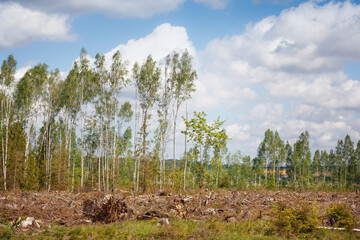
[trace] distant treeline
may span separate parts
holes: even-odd
[[[242,188],[263,186],[267,188],[276,188],[280,187],[301,188],[347,189],[359,186],[360,182],[360,141],[355,145],[348,134],[344,140],[338,140],[336,147],[328,152],[324,150],[316,150],[312,156],[310,148],[308,131],[301,133],[298,140],[291,146],[288,141],[284,142],[280,137],[277,131],[266,130],[264,139],[259,145],[256,157],[251,160],[249,156],[241,157],[240,153],[226,156],[228,165],[227,176],[224,180],[224,185],[229,186],[236,186]]]

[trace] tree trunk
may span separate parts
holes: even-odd
[[[51,187],[51,178],[52,173],[51,168],[52,164],[51,149],[51,126],[49,123],[50,127],[49,125],[48,138],[48,151],[49,167],[49,174],[48,187],[48,191],[50,191]]]
[[[146,154],[146,134],[147,120],[147,116],[148,114],[146,109],[143,114],[143,125],[142,127],[143,131],[142,148],[142,154],[143,168],[142,185],[142,193],[145,193],[146,191],[146,174],[148,171],[148,160]]]
[[[58,162],[59,160],[58,165],[58,189],[61,189],[61,170],[63,169],[61,169],[63,157],[62,159],[62,135],[61,126],[59,126],[59,155]]]
[[[176,128],[177,118],[179,106],[177,104],[174,117],[174,120],[173,125],[174,123],[173,130],[173,182],[172,184],[174,188],[175,180],[176,163]]]
[[[73,172],[71,175],[71,154],[72,142],[72,125],[70,128],[69,136],[70,134],[69,139],[69,155],[68,157],[69,161],[68,159],[69,165],[69,176],[70,174],[72,179],[72,186],[71,188],[73,192],[74,186],[74,176]],[[74,163],[73,165],[74,168]],[[74,160],[72,161],[74,162]]]
[[[99,128],[100,132],[100,139],[99,148],[98,165],[98,190],[100,193],[101,189],[101,166],[102,150],[103,134],[103,123],[101,113],[100,116],[100,124]]]
[[[107,122],[106,133],[106,144],[105,157],[106,175],[106,190],[108,193],[109,189],[109,164],[110,166],[109,148],[110,128],[110,117],[109,117]]]
[[[10,115],[10,107],[11,105],[9,99],[6,103],[6,105],[7,105],[5,110],[6,114],[5,118],[6,120],[5,138],[5,146],[3,166],[4,184],[4,191],[8,190],[7,189],[7,168],[8,150],[8,143],[9,133]]]
[[[83,125],[84,115],[82,111],[81,113],[81,182],[80,187],[83,188],[84,184],[83,185],[84,181],[84,152],[83,150],[84,146],[84,142]]]
[[[137,90],[135,90],[135,111],[134,128],[134,154],[133,158],[134,162],[134,166],[133,183],[133,187],[134,195],[137,190],[136,186],[137,184],[137,149],[137,129],[137,122],[138,118],[137,111]]]
[[[187,163],[187,130],[186,128],[185,135],[185,152],[184,150],[185,154],[184,159],[185,160],[184,169],[183,185],[183,189],[185,192],[186,188],[186,179]],[[186,121],[188,118],[187,103],[186,106]]]
[[[113,160],[112,177],[112,191],[114,191],[115,175],[115,169],[116,153],[116,140],[117,130],[117,126],[116,122],[117,120],[116,107],[115,105],[114,114],[114,131],[113,148]]]
[[[201,193],[202,187],[202,150],[200,146],[200,167],[199,182],[199,207],[201,207],[202,197]]]

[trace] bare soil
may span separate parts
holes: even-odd
[[[168,218],[198,220],[216,219],[223,221],[233,222],[260,218],[265,219],[269,217],[273,205],[279,201],[303,203],[314,202],[318,208],[320,214],[325,214],[325,209],[332,204],[337,203],[345,204],[354,214],[358,221],[356,227],[360,227],[360,194],[353,192],[319,192],[282,190],[278,191],[256,190],[243,191],[231,190],[202,191],[201,198],[201,207],[199,203],[199,194],[194,192],[185,194],[170,194],[162,193],[134,196],[130,193],[125,191],[114,194],[109,194],[92,192],[88,193],[52,192],[40,193],[29,193],[25,192],[19,193],[14,192],[0,193],[0,219],[15,222],[21,217],[33,217],[42,225],[48,225],[52,223],[68,226],[95,223],[108,223],[127,220],[140,220]]]

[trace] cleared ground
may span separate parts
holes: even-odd
[[[344,203],[353,212],[357,219],[357,228],[360,228],[360,194],[353,192],[316,192],[302,191],[304,192],[286,190],[276,191],[257,190],[243,191],[219,190],[212,191],[208,190],[201,193],[201,206],[199,206],[199,194],[188,192],[184,194],[166,194],[162,193],[134,196],[125,191],[115,194],[95,193],[96,192],[84,193],[54,192],[44,193],[20,193],[12,192],[0,194],[0,220],[14,222],[21,217],[33,217],[40,225],[48,226],[52,223],[67,226],[73,226],[82,224],[118,222],[128,220],[142,220],[166,218],[173,219],[202,220],[216,219],[220,221],[235,222],[246,220],[265,219],[269,218],[272,207],[277,201],[304,203],[311,201],[315,203],[319,210],[319,214],[324,214],[327,207],[334,203]],[[325,226],[326,219],[322,222]]]

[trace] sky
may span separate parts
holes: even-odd
[[[150,53],[160,64],[164,57],[174,51],[181,52],[187,48],[192,55],[198,75],[194,96],[187,104],[188,111],[206,111],[209,121],[218,117],[226,121],[224,126],[232,140],[227,144],[231,153],[240,150],[243,154],[255,157],[257,148],[267,129],[277,130],[282,138],[293,144],[302,132],[309,131],[312,152],[316,149],[327,150],[335,148],[338,139],[344,139],[348,133],[356,143],[360,138],[360,0],[345,1],[255,0],[67,0],[60,1],[56,0],[0,0],[0,60],[4,60],[12,53],[17,61],[17,78],[21,77],[28,68],[42,62],[48,64],[51,71],[57,68],[66,75],[83,46],[93,59],[97,53],[104,54],[109,61],[116,50],[120,50],[124,59],[129,61],[130,66],[137,61],[141,63]],[[178,131],[177,138],[178,155],[182,150],[184,138]],[[130,87],[123,92],[126,97],[132,99],[134,90]],[[185,115],[185,104],[180,111],[180,116]],[[179,117],[179,131],[184,125]]]

